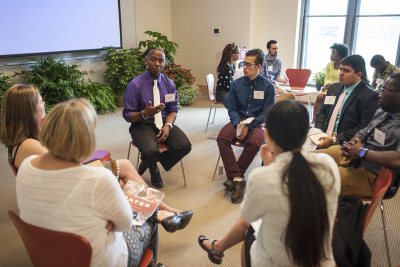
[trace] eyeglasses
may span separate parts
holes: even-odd
[[[243,66],[247,68],[251,67],[256,65],[257,64],[253,64],[248,62],[243,62]]]

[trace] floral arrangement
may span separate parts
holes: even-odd
[[[199,89],[197,85],[195,85],[195,79],[191,73],[191,70],[189,69],[182,68],[181,65],[170,63],[164,66],[163,73],[168,77],[173,80],[176,86],[180,100],[180,105],[184,106],[192,103],[195,99],[199,93]]]
[[[189,69],[182,68],[181,65],[171,63],[164,66],[163,73],[171,79],[173,80],[177,88],[179,88],[185,85],[190,85],[195,83],[195,79],[191,73],[191,70]]]

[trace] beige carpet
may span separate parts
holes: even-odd
[[[189,226],[185,229],[172,234],[160,228],[159,261],[164,263],[168,267],[193,266],[197,267],[208,266],[215,266],[208,260],[207,255],[197,244],[197,235],[204,234],[213,238],[220,238],[239,216],[239,205],[231,204],[229,197],[225,195],[222,184],[223,176],[212,182],[212,175],[218,156],[218,151],[215,140],[206,138],[216,134],[229,118],[223,108],[217,109],[215,124],[210,126],[208,132],[204,133],[209,109],[209,105],[204,92],[193,106],[183,108],[179,113],[177,124],[187,133],[193,145],[191,153],[183,159],[188,183],[187,188],[183,188],[183,183],[180,165],[175,166],[171,171],[162,173],[166,195],[165,201],[170,205],[183,210],[191,208],[194,212],[194,216]],[[0,193],[1,197],[0,232],[1,247],[0,252],[0,266],[22,267],[31,265],[22,243],[16,231],[9,220],[6,213],[8,209],[17,210],[15,195],[15,179],[7,163],[7,157],[5,148],[0,148],[0,174],[1,182]],[[99,116],[99,121],[97,131],[98,148],[110,150],[114,158],[126,158],[130,137],[128,132],[129,124],[124,121],[121,116],[121,108],[114,113]],[[390,246],[394,263],[400,263],[400,226],[399,219],[400,195],[385,202],[389,229]],[[366,239],[373,253],[373,266],[387,266],[379,210],[366,233]],[[222,266],[240,266],[240,246],[236,246],[225,253]],[[257,156],[249,170],[260,165],[261,160]],[[136,150],[134,148],[130,159],[136,164]],[[149,180],[149,173],[145,172],[144,178]]]

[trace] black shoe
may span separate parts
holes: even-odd
[[[181,223],[179,227],[180,230],[185,228],[189,223],[193,215],[193,214],[192,210],[188,210],[186,211],[180,212],[175,215],[181,218]]]
[[[228,191],[232,191],[233,189],[233,181],[229,179],[228,179],[222,184],[224,185],[226,190]]]
[[[241,202],[243,199],[245,188],[245,180],[241,180],[243,181],[233,181],[233,189],[231,197],[231,202],[236,204]]]
[[[178,230],[182,224],[182,219],[180,216],[176,215],[172,215],[172,216],[167,217],[162,220],[161,219],[161,224],[167,232],[173,233],[174,232]]]
[[[163,186],[163,182],[161,177],[160,172],[158,168],[157,163],[154,163],[149,166],[149,167],[151,178],[151,183],[154,187],[158,188],[162,188]]]
[[[138,170],[138,174],[141,175],[146,171],[148,167],[145,163],[141,162],[139,165]]]

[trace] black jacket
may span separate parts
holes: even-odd
[[[344,104],[338,125],[336,138],[338,143],[342,144],[343,142],[349,140],[360,130],[368,125],[379,106],[378,101],[378,94],[368,85],[363,81],[360,82],[348,98]],[[327,105],[323,104],[320,111],[316,116],[315,127],[320,129],[325,132],[326,132],[332,113],[340,95],[344,89],[343,85],[339,83],[334,83],[331,87],[326,96],[336,96],[334,105]]]

